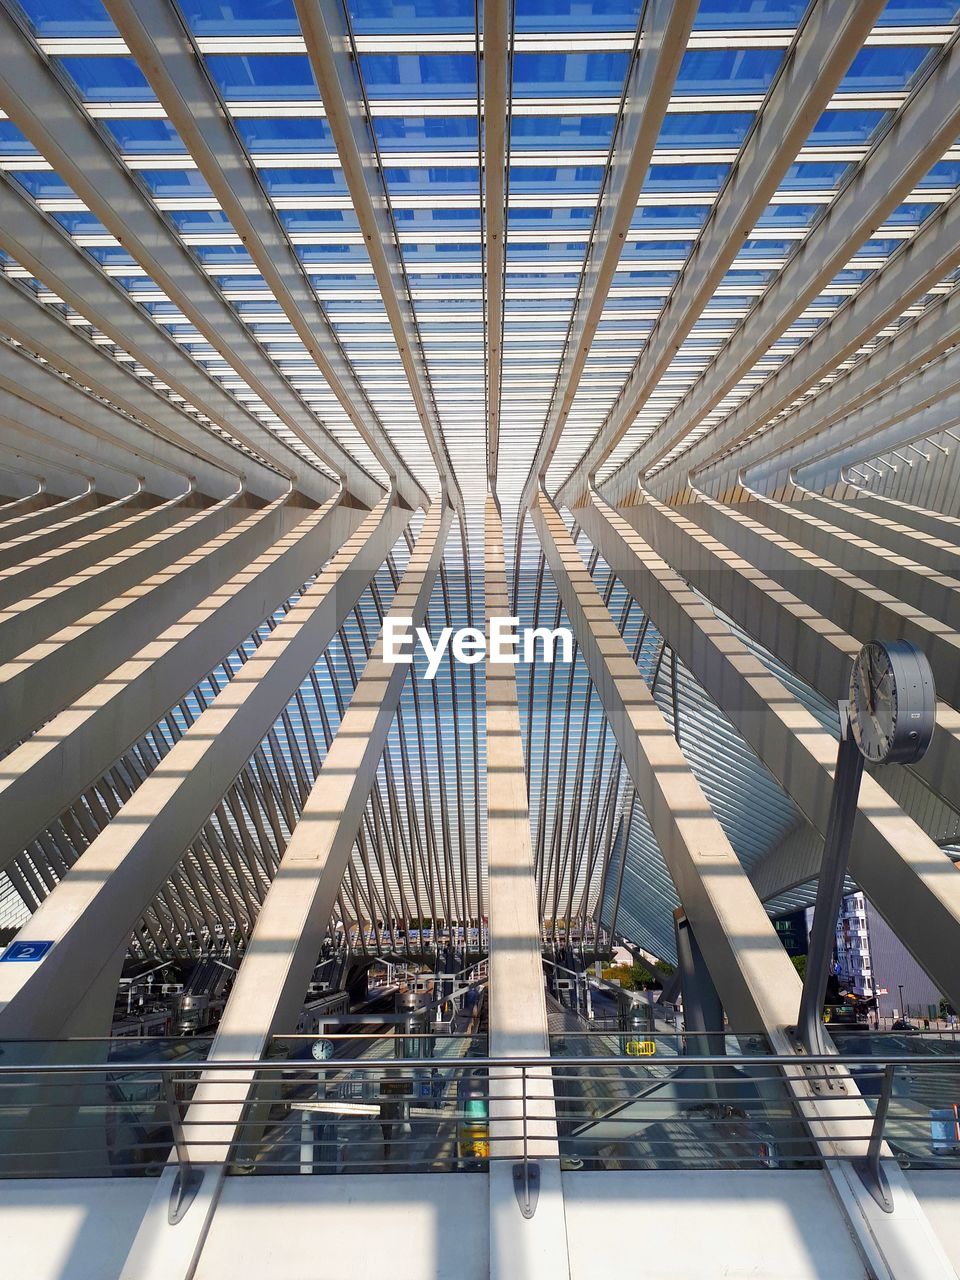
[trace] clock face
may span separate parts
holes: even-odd
[[[317,1040],[312,1046],[311,1052],[314,1059],[318,1061],[328,1061],[332,1059],[334,1051],[334,1044],[329,1040]]]
[[[873,642],[864,646],[855,660],[850,681],[849,717],[852,734],[863,756],[870,762],[914,763],[924,755],[931,741],[936,719],[936,702],[932,671],[925,656],[917,647],[903,640],[887,643]]]
[[[896,680],[889,656],[884,646],[872,642],[863,648],[855,661],[850,683],[851,727],[862,754],[870,761],[881,762],[889,755],[894,739],[898,716],[898,706]]]

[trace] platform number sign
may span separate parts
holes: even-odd
[[[0,960],[10,962],[36,962],[41,960],[53,946],[53,941],[34,941],[15,941],[9,944]]]

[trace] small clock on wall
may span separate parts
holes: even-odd
[[[874,641],[865,645],[855,660],[850,680],[849,706],[850,726],[857,745],[867,762],[913,764],[922,758],[930,744],[935,726],[936,712],[935,687],[932,671],[924,654],[913,644],[901,640],[889,642]]]

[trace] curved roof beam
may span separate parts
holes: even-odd
[[[340,0],[294,0],[310,61],[354,209],[424,434],[428,442],[444,495],[456,509],[462,507],[462,497],[448,453],[434,397],[379,154],[372,128],[348,16]],[[153,0],[107,0],[110,9],[132,5],[153,11]]]
[[[196,456],[182,441],[171,440],[168,434],[157,434],[93,395],[21,350],[0,341],[0,413],[7,422],[24,432],[43,432],[51,443],[85,459],[95,476],[99,468],[141,476],[148,491],[169,496],[172,476],[176,477],[175,492],[183,490],[182,480],[195,480],[199,490],[214,498],[225,497],[243,483],[239,453],[223,447],[224,462]],[[97,352],[107,365],[112,365],[122,379],[135,378],[94,345],[78,335],[80,352],[89,347],[91,368],[97,369]],[[3,280],[0,276],[0,316],[6,299]],[[289,485],[276,476],[277,487],[284,492]],[[91,385],[79,365],[75,375]]]
[[[546,473],[570,412],[643,186],[698,7],[698,0],[646,0],[640,15],[633,56],[582,271],[559,370],[543,432],[522,494],[521,511],[526,510],[535,502],[540,479]],[[867,7],[877,7],[874,0]]]
[[[943,356],[910,377],[831,424],[827,429],[808,437],[792,449],[752,466],[742,473],[745,487],[758,487],[767,492],[778,483],[794,483],[794,471],[802,467],[806,473],[805,484],[824,485],[840,481],[840,467],[867,459],[957,426],[960,421],[960,350]]]
[[[278,302],[359,435],[391,478],[396,478],[400,495],[413,506],[425,505],[427,497],[388,436],[347,357],[233,125],[191,35],[175,5],[167,0],[105,0],[105,5],[171,121]]]
[[[875,0],[853,6],[843,0],[821,0],[810,7],[719,196],[636,364],[599,432],[561,489],[561,500],[568,505],[585,493],[589,482],[624,436],[706,306],[836,90],[884,6]],[[738,378],[743,358],[737,359],[734,374],[732,348],[764,322],[763,338],[751,344],[751,364],[755,348],[769,346],[767,314],[775,307],[780,333],[844,262],[853,250],[914,185],[915,178],[954,140],[956,125],[945,142],[934,125],[957,113],[955,86],[940,74],[949,57],[912,97],[891,128],[828,210],[708,372],[725,371],[732,382]],[[682,432],[657,431],[658,448],[641,446],[645,465],[666,453],[690,427],[685,418]],[[706,374],[677,409],[683,409],[706,384]],[[939,106],[932,112],[927,91],[930,86]]]
[[[489,488],[495,492],[498,467],[502,374],[502,354],[507,222],[507,186],[511,82],[511,7],[507,0],[485,0],[482,9],[482,71],[483,165],[481,203],[481,218],[484,261],[484,279],[487,409],[487,475]]]
[[[35,366],[49,375],[58,370],[136,420],[135,424],[125,420],[125,449],[136,451],[135,440],[140,437],[139,446],[148,456],[166,457],[186,475],[198,468],[214,472],[240,479],[246,460],[231,446],[202,426],[195,417],[157,390],[151,382],[135,374],[128,364],[114,359],[103,346],[91,341],[78,326],[70,324],[57,309],[43,305],[31,290],[0,273],[0,332],[13,340],[24,350],[16,352],[25,363],[27,351],[42,358],[47,364]],[[3,343],[0,347],[0,366],[7,362],[7,353],[15,350]],[[279,474],[274,482],[280,493],[287,487]]]
[[[7,54],[0,68],[0,105],[60,175],[247,384],[306,447],[330,466],[346,485],[357,466],[350,454],[325,430],[271,360],[166,219],[38,47],[34,39],[6,7],[0,6],[0,36]]]
[[[4,174],[0,172],[0,247],[36,276],[44,285],[209,419],[213,437],[222,430],[240,460],[245,460],[249,490],[270,501],[284,491],[284,480],[291,480],[302,493],[316,501],[326,501],[336,489],[329,475],[310,464],[262,424],[175,341],[118,283],[108,277],[96,261],[80,249],[54,219],[45,213]],[[380,492],[379,485],[357,466],[349,477],[353,493],[373,503]],[[37,341],[40,325],[28,324],[22,310],[14,315],[31,339],[24,344],[33,348]],[[60,368],[69,356],[58,344],[56,362]],[[279,480],[264,469],[264,460],[282,473]]]
[[[846,360],[960,264],[960,198],[956,196],[928,218],[920,229],[802,346],[709,433],[656,475],[655,488],[664,497],[683,491],[691,471],[708,484],[720,466],[721,455],[788,410],[794,400]],[[797,442],[807,430],[807,423],[825,410],[825,405],[853,395],[853,387],[861,400],[890,386],[886,365],[879,358],[881,350],[892,358],[897,344],[912,343],[918,352],[926,340],[929,360],[946,349],[933,314],[942,309],[944,329],[955,330],[957,300],[952,294],[909,325],[910,339],[904,329],[829,387],[818,390],[814,400],[787,414],[741,456],[726,461],[737,468]],[[623,500],[633,479],[629,463],[602,487],[614,502]],[[849,398],[844,400],[851,410],[858,403]]]

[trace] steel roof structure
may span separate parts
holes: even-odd
[[[952,455],[952,300],[960,251],[953,216],[958,175],[955,13],[951,4],[654,3],[467,5],[168,3],[33,0],[4,7],[0,135],[4,442],[1,455],[12,557],[46,550],[46,573],[10,577],[23,628],[7,622],[12,657],[22,636],[52,636],[119,592],[117,570],[101,558],[122,539],[129,565],[144,566],[129,513],[156,502],[278,502],[286,489],[319,503],[341,490],[368,507],[391,481],[405,506],[448,502],[458,521],[429,610],[433,626],[463,626],[482,617],[483,496],[489,487],[500,502],[514,609],[526,625],[560,625],[566,613],[525,515],[540,485],[576,512],[588,485],[631,505],[650,492],[683,504],[700,490],[742,499],[744,476],[783,498],[801,464],[818,489],[847,483],[934,506],[934,459]],[[436,682],[412,681],[402,695],[337,909],[377,946],[398,922],[428,915],[478,927],[486,917],[482,671],[449,662]],[[599,921],[670,957],[675,893],[581,657],[571,666],[518,669],[530,808],[544,927]],[[132,932],[134,948],[188,953],[213,933],[244,944],[406,564],[408,532],[284,706]],[[580,551],[747,872],[808,818],[585,536]],[[7,853],[3,903],[13,925],[35,909],[306,590],[312,574],[278,599],[109,759]],[[131,530],[72,542],[85,589],[45,630],[37,593],[58,580],[65,540],[109,525],[107,511]],[[749,619],[716,612],[832,733],[831,700],[751,635]],[[17,722],[6,745],[15,771],[41,723],[74,701],[65,694]],[[956,832],[951,795],[921,823],[942,845]],[[886,453],[870,459],[879,421]]]
[[[546,1042],[539,950],[613,935],[675,962],[677,909],[695,931],[730,1021],[782,1037],[800,990],[767,917],[812,903],[828,817],[839,720],[852,656],[874,636],[911,639],[929,655],[939,694],[935,743],[920,765],[872,770],[862,791],[849,874],[955,1004],[960,923],[960,675],[960,16],[948,0],[164,0],[0,0],[0,928],[54,944],[37,966],[0,965],[0,1038],[106,1034],[122,964],[228,947],[240,969],[223,1025],[253,1059],[290,1020],[326,936],[365,956],[417,957],[430,930],[491,965],[491,1043],[521,1018],[508,1003],[510,938],[527,1053]],[[383,619],[411,616],[435,637],[502,614],[529,628],[573,630],[574,660],[520,662],[508,677],[490,661],[390,664]]]

